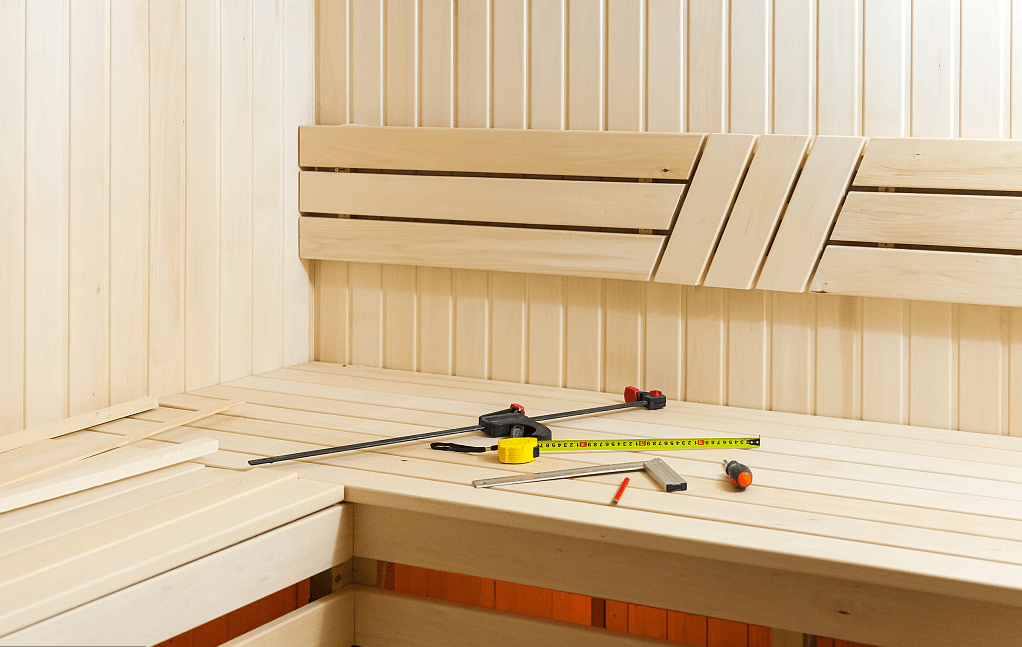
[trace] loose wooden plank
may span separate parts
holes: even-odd
[[[807,288],[814,269],[822,251],[861,154],[865,140],[857,137],[831,137],[821,136],[816,138],[780,224],[756,284],[756,289],[795,292],[804,292]]]
[[[3,601],[0,630],[7,633],[189,562],[336,503],[343,496],[341,488],[283,474],[284,481],[250,470],[220,484],[192,492],[98,526],[68,538],[62,538],[3,558],[5,581],[0,587],[0,597]],[[56,586],[70,579],[80,584],[73,588]]]
[[[300,179],[300,211],[309,213],[370,215],[422,219],[644,229],[668,229],[682,193],[682,185],[661,183],[607,182],[378,174],[302,171]]]
[[[810,140],[805,136],[764,135],[761,139],[748,173],[723,232],[704,282],[706,286],[751,289],[755,282],[806,153]]]
[[[446,267],[647,280],[664,240],[663,236],[556,230],[482,227],[478,226],[303,217],[300,222],[300,256],[307,259],[336,260],[440,266]]]
[[[153,452],[141,459],[135,458],[126,458],[109,462],[103,461],[98,465],[83,464],[79,469],[17,487],[6,490],[0,496],[0,512],[4,512],[107,483],[170,465],[194,459],[217,451],[217,442],[206,439],[173,446],[157,452]]]
[[[76,462],[129,444],[157,434],[216,414],[240,403],[240,401],[233,401],[223,405],[218,405],[183,415],[164,423],[157,428],[134,433],[95,444],[91,443],[72,452],[54,452],[54,456],[45,456],[43,464],[34,464],[25,469],[0,469],[0,488],[19,482]],[[61,441],[45,441],[56,443]]]
[[[571,623],[470,606],[357,586],[355,610],[355,644],[398,644],[419,647],[456,647],[481,644],[498,644],[512,646],[528,646],[540,644],[583,644],[598,647],[636,647],[663,643],[623,633],[613,632]]]
[[[339,505],[328,508],[103,597],[0,639],[0,644],[156,644],[297,581],[327,569],[351,556],[352,506]],[[322,607],[329,596],[291,614],[314,613],[314,619],[323,629],[323,640],[338,638],[331,628],[346,621],[343,615],[334,616],[323,612],[338,613],[335,606]],[[268,631],[281,624],[287,624],[287,616],[257,631]],[[251,579],[249,571],[256,563],[263,577]],[[230,581],[229,587],[215,585]]]
[[[299,130],[301,167],[334,168],[403,169],[432,171],[643,178],[687,180],[690,176],[705,135],[692,133],[644,133],[491,129],[485,130],[433,128],[302,126]]]
[[[757,139],[755,135],[711,134],[708,139],[697,170],[692,179],[655,278],[659,282],[699,285],[705,274],[741,183],[743,179]]]
[[[128,416],[158,407],[157,397],[145,397],[87,413],[82,414],[56,422],[15,433],[0,436],[0,453],[41,441],[54,438],[77,431],[108,422],[115,419]]]
[[[1011,306],[1022,306],[1022,257],[1009,255],[858,247],[827,246],[812,284],[811,291],[853,295]]]
[[[1022,197],[904,193],[853,192],[848,194],[831,237],[832,241],[856,241],[971,248],[1022,249]]]
[[[943,189],[1022,191],[1022,142],[961,139],[872,138],[852,185],[868,187],[873,186]]]

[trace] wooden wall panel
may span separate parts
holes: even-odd
[[[331,18],[319,24],[320,123],[363,122],[346,112],[408,116],[407,106],[389,103],[409,93],[409,75],[419,79],[412,99],[421,125],[876,136],[1018,136],[1020,71],[1010,64],[1022,11],[1007,0],[978,3],[937,0],[857,0],[832,4],[808,0],[704,2],[541,0],[508,2],[429,0],[405,5],[373,3],[320,2],[320,11]],[[578,278],[471,271],[386,270],[416,276],[414,299],[390,295],[380,267],[322,262],[321,295],[337,294],[341,305],[317,304],[317,355],[380,364],[396,336],[415,342],[417,369],[611,391],[632,380],[688,400],[1022,435],[1022,316],[1019,308],[993,308],[823,295],[752,292]],[[414,68],[408,72],[406,31],[412,22],[419,37]],[[371,26],[345,48],[349,14]],[[402,57],[400,92],[392,73],[394,56]],[[384,41],[379,41],[380,7],[385,7]],[[351,80],[329,82],[343,69]],[[339,35],[325,44],[323,29]]]
[[[310,267],[297,260],[297,126],[314,122],[315,1],[309,0],[247,0],[197,1],[93,0],[72,3],[13,0],[0,8],[0,191],[0,229],[0,434],[146,395],[167,395],[266,369],[306,361],[312,356]],[[337,8],[346,17],[347,2],[318,2],[326,14]]]

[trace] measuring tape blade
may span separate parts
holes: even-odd
[[[760,447],[760,437],[747,437],[743,438],[685,438],[663,439],[651,438],[639,439],[573,440],[560,440],[538,441],[539,452],[629,451],[658,450],[708,449],[747,449]]]

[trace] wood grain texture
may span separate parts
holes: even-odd
[[[0,453],[36,442],[54,438],[140,412],[152,409],[158,406],[156,398],[147,397],[116,405],[99,410],[85,413],[50,424],[10,434],[0,436]]]
[[[1022,198],[1002,196],[958,195],[936,195],[916,193],[870,193],[853,191],[848,194],[830,240],[892,243],[971,248],[1022,249]]]
[[[659,282],[699,285],[708,270],[711,258],[721,235],[749,163],[757,139],[755,136],[715,134],[709,137],[698,168],[692,179],[655,278]]]
[[[301,257],[306,258],[406,264],[444,265],[456,268],[516,271],[519,266],[522,271],[579,276],[595,276],[644,280],[648,278],[663,242],[663,236],[532,229],[498,228],[406,222],[394,222],[305,217],[301,222]],[[496,257],[489,250],[499,240],[502,254]]]
[[[761,139],[724,230],[703,284],[713,287],[725,287],[749,290],[754,285],[801,167],[810,142],[809,137],[772,135],[765,135]]]
[[[306,213],[369,215],[446,220],[665,230],[669,228],[684,187],[670,184],[568,181],[502,178],[474,178],[302,171],[301,176],[299,210]]]
[[[825,250],[811,288],[816,292],[905,299],[914,299],[1011,306],[1022,306],[1022,258],[1008,255],[855,247],[830,246]]]
[[[909,138],[872,138],[854,180],[852,186],[877,186],[894,187],[1018,191],[1022,189],[1019,171],[1022,167],[1022,144],[1010,141]]]
[[[793,292],[805,291],[827,239],[860,157],[865,140],[860,137],[816,137],[794,190],[755,285],[757,289]]]
[[[645,133],[538,130],[513,130],[506,126],[486,130],[433,128],[304,126],[299,129],[301,166],[486,173],[675,179],[689,179],[705,135],[693,133]]]

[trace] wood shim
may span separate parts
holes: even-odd
[[[164,449],[150,452],[141,458],[127,458],[98,465],[84,464],[78,470],[8,490],[0,493],[0,513],[105,484],[213,453],[218,450],[218,441],[202,438],[187,443],[170,445]]]
[[[158,425],[144,429],[138,432],[121,436],[114,436],[103,442],[88,445],[82,448],[80,452],[61,456],[48,463],[41,466],[35,466],[21,473],[8,474],[0,477],[0,488],[16,483],[76,462],[129,444],[219,413],[242,402],[238,399],[229,402],[189,413]]]
[[[0,453],[12,450],[32,443],[54,438],[124,417],[153,409],[158,407],[158,400],[154,397],[146,397],[83,414],[38,427],[0,436]]]

